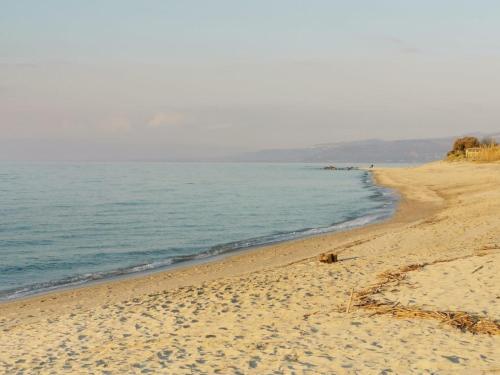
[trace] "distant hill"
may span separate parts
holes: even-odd
[[[307,148],[287,149],[274,149],[242,154],[230,159],[235,161],[270,162],[321,162],[374,163],[419,163],[443,159],[457,137],[449,137],[445,138],[400,140],[390,141],[374,139],[352,142],[342,142],[318,145]],[[487,135],[500,139],[500,133]],[[474,134],[480,138],[487,136],[480,134]]]

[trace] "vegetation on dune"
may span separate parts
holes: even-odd
[[[476,156],[475,155],[473,161],[483,161],[485,162],[500,161],[500,146],[498,145],[487,145],[489,146],[485,146],[481,147]]]
[[[454,160],[461,159],[465,158],[466,154],[466,149],[471,148],[480,147],[480,141],[475,137],[463,137],[455,140],[452,150],[448,152],[447,156],[448,160]]]
[[[448,155],[453,154],[461,154],[465,156],[466,149],[470,148],[479,147],[480,145],[479,140],[475,137],[462,137],[464,138],[459,138],[455,140],[452,150],[448,153]]]
[[[483,161],[496,161],[500,160],[500,147],[494,138],[488,137],[484,138],[480,141],[475,137],[466,136],[455,140],[452,150],[447,153],[447,160],[452,161],[462,160]],[[476,149],[471,153],[470,149]],[[466,152],[469,148],[469,153]]]

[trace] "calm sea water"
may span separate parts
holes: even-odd
[[[390,216],[394,208],[394,199],[388,191],[373,186],[369,173],[361,171],[323,171],[319,165],[301,164],[118,163],[1,163],[0,168],[0,299],[7,299],[119,275],[154,269],[254,246],[363,225]]]

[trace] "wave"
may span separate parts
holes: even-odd
[[[363,226],[383,220],[391,216],[389,212],[381,210],[380,212],[369,214],[326,227],[318,228],[309,228],[292,232],[276,233],[272,235],[243,240],[214,246],[205,252],[186,255],[180,255],[168,258],[164,260],[136,265],[129,267],[106,271],[83,274],[52,281],[29,285],[23,287],[1,291],[0,294],[0,300],[10,300],[37,294],[53,291],[58,289],[79,286],[92,282],[99,281],[142,272],[159,270],[190,261],[207,259],[240,250],[247,249],[259,246],[268,245],[300,238],[332,232],[341,231]]]
[[[155,271],[173,267],[191,261],[201,261],[231,253],[235,251],[257,247],[326,233],[343,231],[385,220],[393,215],[398,197],[393,191],[374,185],[371,173],[363,172],[360,177],[364,188],[373,191],[369,199],[380,204],[368,211],[364,210],[353,212],[343,220],[324,227],[308,228],[285,232],[276,232],[268,235],[215,245],[204,251],[185,255],[178,255],[167,257],[161,260],[105,271],[81,274],[56,280],[38,283],[0,291],[0,300],[10,300],[70,287],[74,287],[93,282],[120,277],[133,274]],[[148,252],[157,254],[167,253],[173,249],[159,249]],[[128,255],[128,251],[122,255]]]

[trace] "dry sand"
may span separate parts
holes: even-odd
[[[391,314],[373,315],[372,311],[358,306],[357,292],[377,282],[379,274],[412,264],[451,260],[428,265],[407,273],[407,277],[374,295],[375,300],[429,310],[466,311],[491,320],[500,319],[500,164],[449,164],[439,162],[416,168],[378,170],[376,175],[380,183],[398,189],[404,197],[396,216],[389,222],[343,233],[325,235],[263,248],[215,262],[173,271],[54,293],[0,305],[0,371],[10,374],[23,373],[137,373],[306,374],[327,373],[400,374],[413,373],[465,374],[500,373],[500,336],[465,332],[433,319],[395,318]],[[319,263],[316,255],[326,251],[338,251],[341,262],[332,264]],[[350,313],[345,312],[352,289],[354,294]]]

